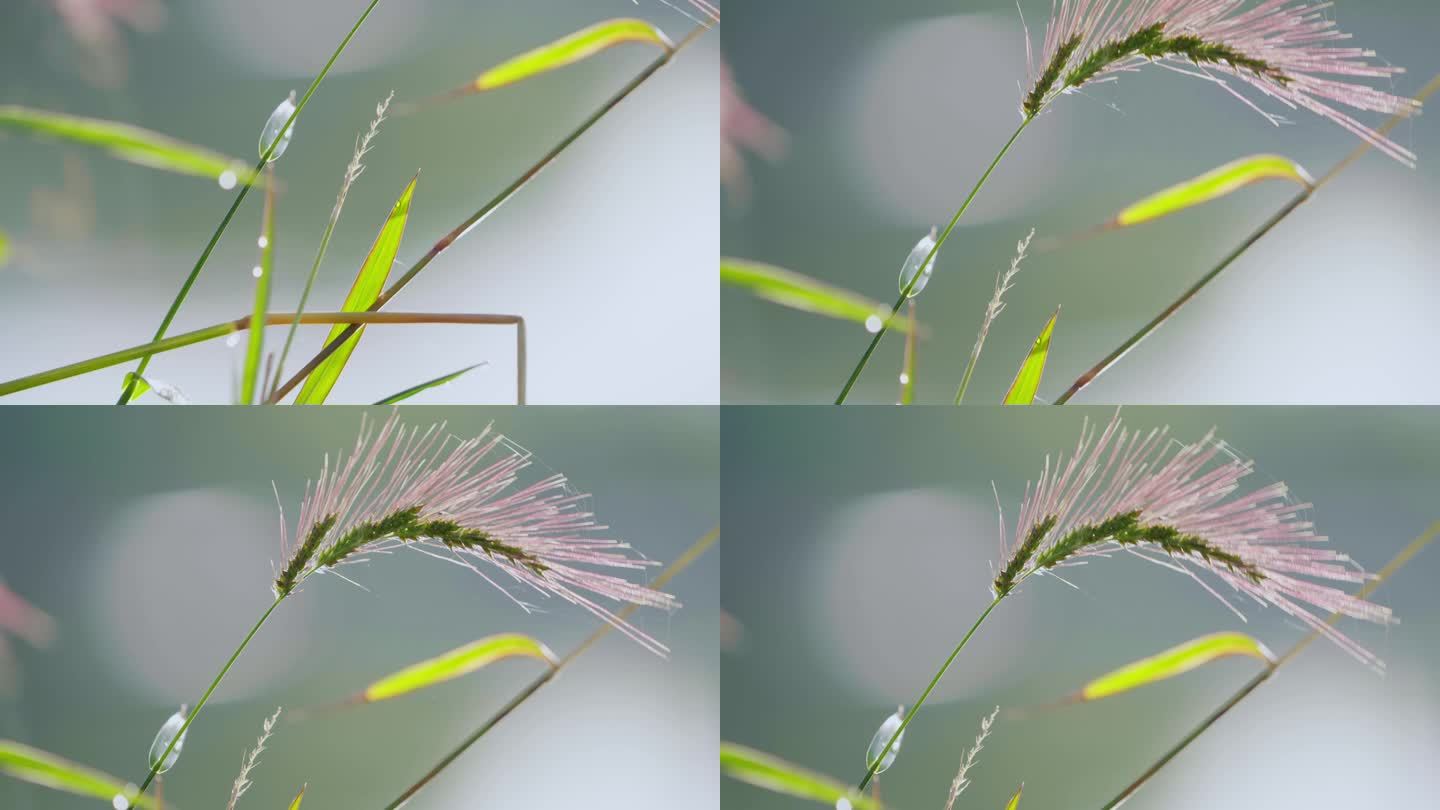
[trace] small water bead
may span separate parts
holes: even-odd
[[[915,276],[921,265],[936,247],[937,231],[933,226],[929,233],[918,242],[907,258],[899,277],[899,290],[902,294]],[[925,266],[908,297],[912,298],[918,295],[927,285],[938,261],[938,251],[932,260]]]
[[[884,322],[878,315],[870,315],[866,320],[864,325],[867,332],[874,334],[879,332],[883,326]]]
[[[263,273],[263,268],[257,264],[252,270],[252,276],[257,279],[262,277]]]
[[[874,774],[880,774],[893,765],[903,740],[903,731],[883,757],[879,756],[890,740],[902,726],[905,707],[901,706],[883,722],[872,738],[867,750],[866,761],[867,767],[874,767]],[[875,763],[879,760],[878,767]]]
[[[165,773],[173,767],[179,756],[183,747],[185,735],[179,732],[187,720],[187,707],[182,705],[179,710],[170,716],[158,731],[149,751],[149,764],[152,769],[156,769],[159,774]],[[162,762],[161,757],[170,746],[172,739],[176,742]],[[175,740],[178,733],[179,739]]]
[[[259,154],[263,157],[270,146],[280,134],[281,130],[296,111],[294,91],[276,108],[267,121],[261,134],[259,142]],[[281,157],[288,147],[296,128],[292,124],[284,133],[269,158],[269,162],[273,162]]]
[[[852,810],[852,805],[848,798],[842,797],[837,800],[835,806],[836,810]]]
[[[218,178],[218,183],[222,190],[230,190],[234,189],[238,181],[238,177],[235,171],[227,169],[220,174]]]
[[[225,342],[227,347],[234,348],[239,345],[239,338],[238,334],[233,333],[228,335]]]
[[[262,235],[258,238],[257,243],[259,248],[263,249],[268,247],[269,241],[266,237]]]

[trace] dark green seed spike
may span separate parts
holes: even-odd
[[[1038,523],[1030,530],[1010,561],[994,581],[993,586],[997,598],[1007,596],[1015,585],[1016,581],[1057,521],[1056,516],[1049,516]]]
[[[1121,39],[1102,44],[1065,76],[1065,86],[1069,88],[1078,88],[1093,79],[1106,68],[1125,59],[1138,55],[1150,55],[1164,40],[1164,23],[1158,23],[1139,30]]]
[[[1023,109],[1027,119],[1036,117],[1040,111],[1059,78],[1061,72],[1081,43],[1081,35],[1075,35],[1060,46],[1056,53],[1041,75],[1023,103]]]
[[[316,522],[311,528],[286,567],[275,581],[276,593],[283,597],[292,592],[300,576],[320,545],[336,523],[337,515],[331,514]]]
[[[1238,70],[1245,70],[1283,85],[1291,82],[1290,78],[1266,61],[1247,56],[1234,48],[1222,43],[1207,42],[1196,36],[1184,35],[1159,41],[1151,50],[1143,52],[1146,57],[1155,58],[1181,56],[1198,65],[1213,64],[1222,64]]]

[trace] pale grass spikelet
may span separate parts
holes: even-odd
[[[255,747],[247,753],[242,755],[242,767],[232,786],[232,791],[225,810],[235,810],[239,800],[248,790],[251,785],[250,774],[258,764],[260,755],[265,749],[265,745],[272,734],[273,728],[282,710],[278,706],[275,713],[264,721],[261,735],[257,738]]]
[[[1000,707],[997,705],[988,717],[982,718],[980,730],[975,738],[973,745],[962,756],[961,763],[949,791],[945,810],[953,810],[956,801],[969,785],[968,773],[975,764],[979,753],[983,750],[983,745],[990,733]]]
[[[545,596],[558,597],[602,618],[646,648],[663,655],[667,647],[616,616],[602,601],[668,609],[679,605],[673,597],[609,572],[642,571],[659,564],[634,554],[626,543],[595,535],[605,529],[584,506],[589,497],[572,491],[564,475],[552,474],[524,484],[520,476],[533,462],[530,453],[488,427],[475,438],[460,440],[448,435],[443,424],[407,428],[394,412],[377,430],[365,422],[352,451],[333,460],[327,456],[319,478],[307,487],[293,550],[282,532],[282,543],[292,559],[275,580],[275,593],[284,597],[312,574],[407,548],[468,568],[508,594],[502,582],[505,578]]]
[[[1010,564],[996,581],[996,594],[1002,596],[1027,576],[1122,549],[1190,577],[1228,606],[1230,601],[1200,576],[1203,572],[1262,605],[1274,606],[1331,640],[1348,653],[1378,670],[1383,665],[1374,655],[1324,620],[1332,613],[1383,624],[1395,622],[1390,609],[1351,595],[1329,583],[1363,583],[1372,578],[1354,565],[1348,556],[1323,545],[1326,541],[1303,516],[1311,505],[1292,502],[1285,484],[1276,482],[1244,493],[1241,482],[1254,471],[1253,462],[1239,457],[1211,432],[1194,445],[1171,440],[1167,429],[1134,432],[1124,426],[1118,412],[1100,434],[1087,420],[1073,455],[1047,459],[1039,479],[1028,487],[1007,552],[1014,552]]]
[[[988,304],[971,356],[972,363],[978,360],[991,327],[1005,308],[1003,297],[1013,286],[1014,280],[1027,256],[1027,252],[1036,232],[1032,227],[1027,236],[1016,244],[1016,252],[1011,261],[1008,269],[997,275],[996,282],[992,298]]]
[[[1030,91],[1022,104],[1024,116],[1034,118],[1057,96],[1151,63],[1213,82],[1277,124],[1284,120],[1265,112],[1226,79],[1240,80],[1258,93],[1292,109],[1303,108],[1332,121],[1402,163],[1413,167],[1417,155],[1335,106],[1390,115],[1419,113],[1422,103],[1361,83],[1370,79],[1388,81],[1405,72],[1403,68],[1376,62],[1374,51],[1335,44],[1350,39],[1325,13],[1334,3],[1311,0],[1052,0],[1052,14],[1038,63],[1030,63]]]
[[[357,136],[351,162],[347,165],[344,176],[332,213],[332,221],[337,219],[354,184],[365,170],[364,159],[372,148],[372,144],[386,118],[388,109],[395,95],[392,90],[375,108],[375,116],[366,132]]]

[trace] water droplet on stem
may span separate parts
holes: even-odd
[[[883,722],[870,741],[866,757],[866,766],[874,768],[874,773],[878,775],[893,765],[903,740],[903,731],[887,752],[885,749],[890,740],[902,726],[905,707],[901,706]],[[884,757],[880,755],[885,750]]]
[[[263,157],[270,146],[279,136],[279,140],[267,162],[273,162],[281,157],[288,147],[295,130],[295,126],[285,127],[296,110],[294,91],[276,108],[267,121],[262,131],[259,142],[259,154]],[[283,127],[283,136],[280,134]]]
[[[186,721],[188,714],[186,706],[182,705],[179,710],[170,716],[161,727],[152,743],[149,753],[149,766],[160,774],[164,774],[173,767],[181,752],[184,742],[185,734],[180,732]],[[170,748],[172,739],[176,743]],[[175,739],[178,733],[179,739]]]
[[[899,277],[899,292],[904,293],[907,287],[920,269],[921,265],[937,246],[937,231],[933,226],[929,233],[918,242],[907,258]],[[910,291],[908,297],[912,298],[918,295],[927,285],[938,261],[938,252],[925,266],[914,286]]]

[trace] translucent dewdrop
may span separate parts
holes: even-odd
[[[149,753],[149,765],[159,774],[164,774],[174,766],[181,752],[184,742],[185,735],[179,732],[187,720],[187,707],[182,705],[179,710],[170,716],[161,727],[152,743]],[[170,746],[172,739],[176,742],[161,762],[161,757]],[[179,733],[179,740],[175,739]]]
[[[836,810],[852,810],[852,804],[848,798],[842,797],[838,799],[837,798],[835,806]]]
[[[919,241],[909,255],[899,275],[899,291],[903,293],[927,258],[936,247],[937,231],[933,226],[929,233]],[[927,286],[938,260],[938,251],[934,258],[925,266],[908,297],[913,299]]]
[[[878,775],[892,766],[898,754],[903,738],[903,732],[895,739],[895,743],[883,757],[879,756],[890,740],[902,726],[905,707],[901,706],[883,722],[870,741],[866,757],[866,766],[874,768],[874,773]]]
[[[270,145],[280,133],[282,129],[296,111],[295,95],[292,91],[289,96],[275,109],[264,126],[259,141],[259,154],[263,157]],[[296,127],[292,125],[285,132],[271,154],[268,162],[273,162],[281,157],[288,147]]]

